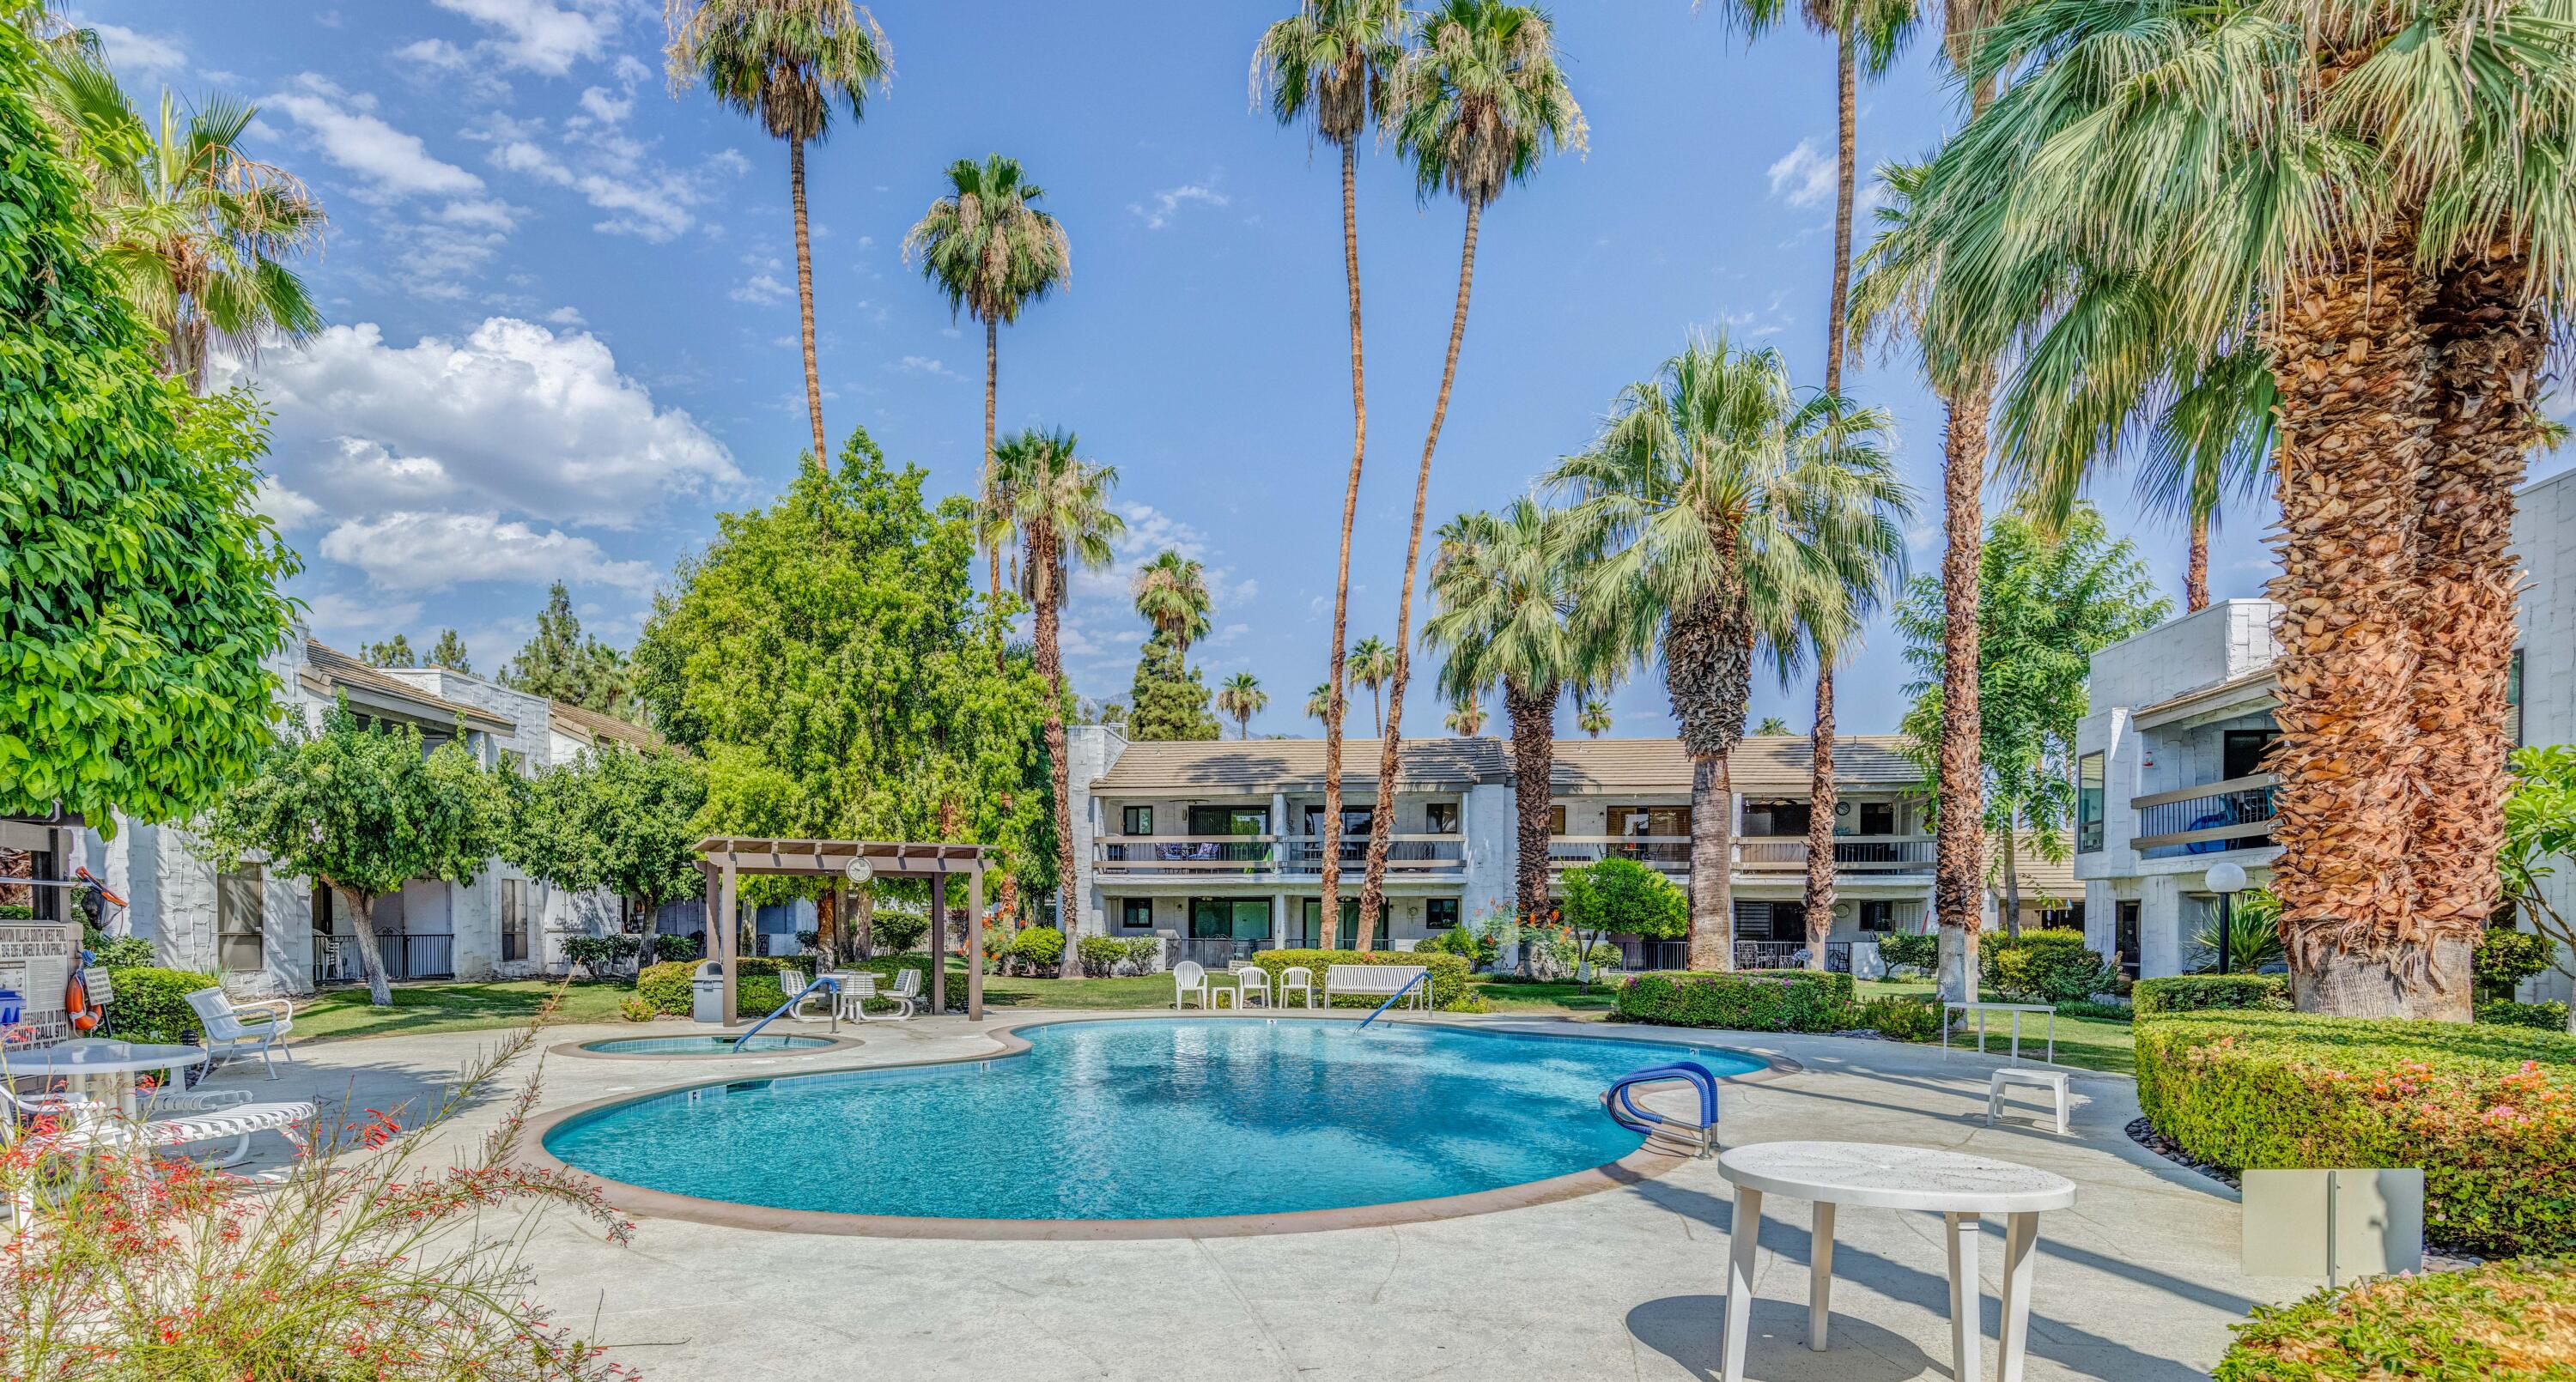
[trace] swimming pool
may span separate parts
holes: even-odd
[[[1643,1139],[1604,1114],[1598,1096],[1615,1076],[1685,1056],[1726,1077],[1765,1068],[1762,1058],[1670,1043],[1517,1035],[1420,1025],[1369,1028],[1325,1020],[1211,1019],[1069,1021],[1025,1029],[1025,1054],[969,1063],[784,1077],[695,1086],[575,1114],[545,1134],[544,1148],[565,1163],[607,1179],[684,1196],[774,1208],[890,1216],[1014,1220],[1115,1220],[1271,1214],[1383,1204],[1495,1190],[1600,1166],[1637,1150]]]
[[[604,1054],[647,1055],[705,1055],[768,1054],[824,1048],[840,1044],[827,1037],[761,1034],[740,1040],[732,1035],[700,1035],[661,1037],[617,1038],[581,1043],[580,1050]]]

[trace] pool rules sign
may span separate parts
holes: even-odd
[[[68,1036],[64,1000],[67,981],[76,955],[79,933],[77,923],[14,921],[0,924],[0,991],[15,992],[19,1015],[10,1029],[21,1034],[12,1044],[48,1044]],[[0,1010],[13,1006],[8,998],[0,996]]]

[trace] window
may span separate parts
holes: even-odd
[[[1873,899],[1861,901],[1859,905],[1859,929],[1866,933],[1889,933],[1895,931],[1893,905],[1892,900]]]
[[[1152,898],[1126,898],[1121,901],[1120,924],[1125,929],[1152,929],[1154,924],[1154,910]]]
[[[2076,815],[2076,848],[2078,852],[2100,852],[2104,847],[2104,801],[2105,787],[2104,754],[2096,752],[2081,755],[2078,765]]]
[[[2263,772],[2263,758],[2279,736],[2277,729],[2267,727],[2256,729],[2229,729],[2222,733],[2222,777],[2231,780]]]
[[[239,871],[216,874],[217,909],[217,957],[221,970],[231,973],[255,973],[263,971],[262,918],[263,869],[256,865],[244,865]]]
[[[1197,836],[1256,835],[1267,833],[1269,828],[1268,809],[1264,807],[1195,805],[1188,808],[1188,835]]]
[[[1343,949],[1356,948],[1358,903],[1356,898],[1346,897],[1340,901],[1340,919],[1334,944]],[[1302,939],[1317,936],[1321,931],[1321,906],[1319,897],[1302,898]],[[1382,911],[1373,934],[1373,947],[1379,949],[1388,949],[1387,914]]]
[[[1460,920],[1460,900],[1456,898],[1432,898],[1425,901],[1425,924],[1427,929],[1442,930],[1454,928]]]
[[[1561,836],[1566,833],[1567,819],[1567,809],[1561,805],[1553,805],[1548,810],[1548,830],[1551,836]]]
[[[1425,810],[1426,832],[1433,834],[1456,834],[1458,823],[1458,805],[1453,802],[1434,802],[1426,804]]]
[[[500,933],[503,961],[522,961],[530,958],[527,921],[522,904],[523,880],[503,877],[500,881]]]
[[[2518,647],[2512,652],[2508,666],[2506,697],[2505,735],[2509,746],[2520,747],[2525,745],[2523,732],[2524,670],[2524,651]]]
[[[2133,980],[2139,977],[2141,902],[2130,900],[2115,902],[2115,924],[2114,945],[2123,974]]]
[[[1149,836],[1154,833],[1153,820],[1153,807],[1149,805],[1130,805],[1122,809],[1122,832],[1128,835]]]
[[[1737,900],[1735,904],[1736,938],[1740,940],[1799,940],[1804,938],[1804,903],[1797,901],[1772,902]]]
[[[1808,831],[1812,813],[1809,803],[1801,800],[1747,800],[1744,804],[1744,821],[1743,834],[1748,837],[1804,837]]]
[[[1893,835],[1897,833],[1896,816],[1896,804],[1891,801],[1863,801],[1858,804],[1860,821],[1859,834],[1870,836]]]
[[[1190,901],[1190,938],[1197,939],[1265,940],[1271,937],[1271,902],[1265,898],[1195,898]]]
[[[1613,807],[1608,813],[1609,834],[1622,837],[1650,836],[1682,839],[1690,834],[1687,806],[1654,806],[1649,807]]]

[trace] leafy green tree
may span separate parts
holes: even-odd
[[[456,629],[444,628],[426,656],[426,662],[430,665],[466,674],[471,674],[469,653]]]
[[[1689,896],[1651,866],[1613,854],[1591,864],[1568,870],[1562,875],[1562,919],[1577,932],[1581,945],[1580,977],[1589,984],[1592,949],[1608,934],[1633,934],[1646,939],[1667,939],[1685,934],[1689,925]]]
[[[2576,745],[2523,747],[2512,755],[2513,785],[2504,807],[2505,838],[2499,861],[2506,905],[2535,933],[2550,940],[2555,964],[2567,971],[2569,955],[2576,954],[2576,925],[2550,901],[2543,883],[2555,874],[2557,862],[2576,856]]]
[[[1130,712],[1126,734],[1131,741],[1210,740],[1221,737],[1220,725],[1210,712],[1212,697],[1197,668],[1188,665],[1180,649],[1159,630],[1144,642],[1129,695]]]
[[[676,91],[703,84],[724,107],[759,120],[769,135],[787,142],[804,373],[815,466],[824,464],[828,453],[818,370],[806,186],[805,147],[826,139],[835,107],[860,120],[869,89],[886,90],[893,70],[887,39],[868,11],[845,0],[666,0],[667,69]]]
[[[1780,736],[1794,734],[1794,729],[1783,719],[1777,715],[1765,717],[1752,732],[1757,735],[1770,736]]]
[[[1139,568],[1132,584],[1132,596],[1137,613],[1185,655],[1192,644],[1207,635],[1210,629],[1211,600],[1202,564],[1168,548]]]
[[[327,710],[318,733],[291,726],[247,778],[228,788],[191,827],[205,856],[222,867],[260,851],[272,873],[313,879],[340,895],[349,908],[375,1006],[392,1002],[372,913],[374,902],[418,877],[463,884],[476,878],[510,833],[511,798],[501,772],[484,769],[467,748],[463,730],[426,753],[419,729],[364,720],[342,702]]]
[[[276,679],[262,661],[288,638],[293,610],[275,587],[300,565],[253,506],[267,420],[246,391],[198,399],[156,377],[153,339],[90,253],[81,182],[59,153],[30,96],[38,61],[34,46],[14,25],[0,24],[0,376],[0,591],[0,643],[9,671],[0,681],[0,816],[74,812],[108,832],[121,812],[145,824],[190,815],[257,764],[269,741]]]
[[[419,665],[418,659],[410,645],[406,634],[398,632],[389,639],[362,645],[360,655],[362,661],[371,666],[382,668],[412,668]]]
[[[532,635],[497,679],[504,686],[607,714],[626,715],[632,694],[633,673],[624,654],[598,639],[584,634],[564,582],[554,582]]]
[[[1256,676],[1247,671],[1233,674],[1219,689],[1214,698],[1215,708],[1238,723],[1238,739],[1248,739],[1249,720],[1262,712],[1268,704],[1268,694],[1261,690]]]
[[[2020,900],[2014,842],[2027,838],[2045,860],[2063,860],[2073,804],[2076,728],[2086,713],[2089,658],[2101,648],[2154,627],[2171,613],[2132,543],[2113,537],[2091,505],[2077,505],[2053,538],[2037,520],[2017,513],[1999,516],[1986,534],[1981,557],[1977,679],[1986,830],[1993,835],[2004,889],[2003,918],[2008,934],[2018,937]],[[1895,618],[1915,680],[1907,689],[1915,699],[1902,724],[1929,779],[1937,779],[1947,606],[1938,580],[1926,575],[1913,580]],[[1945,942],[1964,947],[1964,972],[1977,972],[1973,937],[1944,936]]]
[[[703,881],[694,844],[702,837],[695,820],[708,795],[704,772],[694,759],[664,750],[635,751],[622,747],[594,747],[567,764],[552,765],[527,778],[510,777],[518,802],[514,829],[503,844],[502,855],[534,878],[573,891],[603,890],[620,897],[622,930],[643,931],[658,905],[697,893]]]

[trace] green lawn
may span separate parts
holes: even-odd
[[[2121,1074],[2135,1074],[2131,1023],[2123,1021],[2061,1015],[2055,1017],[2056,1059],[2061,1064]],[[1929,997],[1935,989],[1930,981],[1864,981],[1856,982],[1856,992],[1863,998],[1891,995]],[[1987,1015],[1987,1051],[2000,1054],[2009,1050],[2010,1014]],[[2036,1038],[2046,1031],[2047,1018],[2036,1013],[2023,1015],[2024,1053],[2028,1056],[2035,1046],[2046,1049]],[[2000,995],[1988,993],[1983,996],[1990,1001],[2002,1001]],[[1961,1045],[1959,1037],[1953,1036],[1952,1045]],[[1973,1022],[1968,1043],[1973,1046]]]
[[[552,982],[531,980],[482,983],[424,983],[396,985],[391,1008],[371,1007],[366,988],[334,988],[296,1006],[295,1038],[310,1040],[453,1031],[515,1026],[529,1020],[557,986]],[[618,1003],[633,992],[630,982],[578,982],[567,987],[558,1021],[593,1022],[616,1020]]]
[[[1607,1014],[1614,1005],[1613,989],[1607,982],[1588,986],[1570,982],[1496,982],[1489,976],[1478,976],[1470,981],[1470,992],[1483,999],[1495,1012],[1519,1015],[1581,1017]]]

